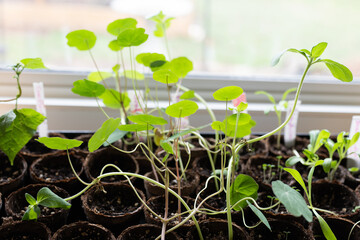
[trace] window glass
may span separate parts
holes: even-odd
[[[60,70],[89,70],[95,67],[88,52],[81,52],[67,46],[65,35],[73,30],[86,29],[93,31],[98,38],[92,53],[99,67],[109,69],[116,63],[119,56],[107,48],[108,42],[114,38],[105,30],[108,24],[117,19],[129,17],[136,18],[140,27],[144,27],[150,36],[148,42],[135,50],[135,54],[143,52],[153,52],[168,53],[163,40],[152,36],[155,25],[147,19],[162,10],[168,17],[175,17],[167,33],[171,57],[186,56],[194,62],[195,71],[220,74],[255,75],[300,74],[304,65],[304,59],[300,56],[288,57],[280,62],[280,66],[274,68],[270,67],[271,60],[276,54],[289,47],[309,49],[318,42],[325,41],[329,44],[324,56],[338,61],[349,67],[357,77],[360,73],[360,31],[360,19],[358,15],[360,7],[360,1],[354,0],[341,1],[337,0],[303,0],[299,1],[279,0],[257,0],[251,1],[235,0],[38,0],[1,0],[0,5],[0,67],[7,67],[26,57],[41,57],[49,68]],[[311,70],[313,74],[329,74],[324,67],[319,66]],[[130,54],[124,51],[124,55]]]

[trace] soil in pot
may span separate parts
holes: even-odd
[[[130,155],[119,151],[110,147],[100,149],[89,154],[86,159],[84,166],[85,172],[89,180],[93,180],[95,177],[99,176],[102,169],[106,164],[113,164],[120,168],[124,172],[139,173],[139,167],[137,161]],[[100,181],[109,183],[110,182],[128,182],[124,176],[109,176],[111,177],[102,178]],[[103,173],[114,172],[119,172],[115,168],[111,167],[107,167]],[[134,177],[130,177],[130,179],[134,180]]]
[[[121,233],[117,239],[118,240],[135,240],[133,239],[140,240],[152,240],[157,238],[161,233],[161,227],[151,224],[140,224],[138,225],[132,226],[126,229]],[[167,240],[174,240],[181,239],[175,232],[171,232],[165,235]]]
[[[57,151],[59,152],[52,153],[36,160],[31,164],[29,171],[31,180],[35,183],[42,183],[53,184],[66,190],[70,193],[73,194],[77,193],[83,186],[79,180],[75,176],[71,168],[66,151]],[[81,156],[70,151],[69,155],[73,166],[79,177],[83,171],[83,166],[84,158]]]
[[[17,155],[15,158],[13,166],[11,166],[10,162],[7,156],[2,152],[0,152],[0,191],[3,195],[3,197],[6,196],[13,191],[17,189],[23,185],[25,180],[27,169],[27,164],[23,157],[20,156],[22,155]]]
[[[300,155],[301,155],[303,150],[307,147],[310,142],[308,138],[296,136],[295,143],[294,147],[289,148],[284,145],[284,139],[282,135],[281,137],[280,146],[278,149],[277,144],[277,135],[273,135],[268,138],[267,139],[269,147],[269,151],[271,155],[276,157],[278,156],[282,156],[282,159],[286,159],[289,157],[294,155],[293,153],[293,149],[297,150]]]
[[[156,213],[162,217],[164,217],[165,211],[165,196],[156,196],[151,198],[147,201],[147,205]],[[178,200],[173,195],[169,195],[169,202],[168,217],[170,218],[175,216],[178,212]],[[145,219],[147,223],[155,224],[162,227],[162,222],[156,217],[145,207],[144,210],[145,215]],[[191,219],[186,223],[185,223],[175,231],[182,237],[185,237],[190,228],[193,226],[193,222]],[[179,218],[175,218],[168,222],[167,229],[169,229],[174,226],[180,222],[188,216],[188,214],[184,214]],[[193,208],[195,200],[191,198],[187,197],[183,197],[183,198],[190,208]],[[197,220],[201,220],[207,217],[203,214],[196,214]],[[181,212],[187,211],[185,207],[181,203]]]
[[[263,155],[267,156],[269,153],[269,149],[268,142],[265,140],[262,140],[249,144],[245,146],[241,149],[239,153],[240,155],[240,159],[243,165],[245,165],[248,159],[253,156],[258,155]],[[255,136],[251,136],[251,138],[255,138]]]
[[[345,183],[346,178],[348,170],[342,166],[340,165],[336,171],[334,175],[334,177],[333,181],[335,181],[341,183]],[[328,174],[324,172],[323,168],[320,166],[315,168],[312,180],[312,182],[315,182],[319,180],[324,180],[322,179],[328,180]],[[305,182],[307,182],[309,170],[308,166],[302,165],[301,163],[297,163],[295,166],[295,167],[299,172],[302,176]],[[323,156],[319,159],[324,159]]]
[[[209,240],[228,240],[228,225],[227,221],[220,219],[208,219],[199,222],[200,228],[204,239]],[[234,224],[233,225],[233,239],[240,240],[249,240],[250,238],[247,232],[242,228]],[[192,240],[196,240],[200,239],[196,229],[194,225],[191,230],[188,232],[186,240],[187,239]]]
[[[355,207],[359,206],[360,202],[356,195],[354,191],[345,185],[334,182],[329,182],[324,180],[320,180],[312,184],[312,200],[313,206],[319,208],[328,210],[335,213],[340,217],[346,218],[354,221],[358,220],[359,213],[359,209],[355,211]],[[323,212],[319,211],[319,214],[324,214]]]
[[[350,221],[350,220],[333,216],[324,216],[324,219],[338,240],[342,239],[347,240],[352,229],[354,225],[354,222]],[[319,222],[315,219],[313,226],[313,234],[315,239],[318,240],[326,240],[322,232]],[[360,239],[360,228],[359,226],[355,226],[355,227],[351,234],[350,239],[351,240],[356,240]]]
[[[39,222],[31,221],[17,221],[15,222],[9,223],[1,226],[0,228],[0,232],[1,240],[50,240],[51,236],[51,231],[46,226],[46,225]]]
[[[271,182],[276,180],[280,180],[290,185],[293,181],[293,179],[289,173],[283,170],[284,165],[281,160],[270,156],[256,155],[251,157],[250,157],[244,169],[244,173],[249,175],[259,184],[260,190],[267,189],[271,189]]]
[[[52,240],[114,240],[116,239],[112,232],[107,229],[101,225],[97,224],[95,224],[83,221],[79,221],[81,222],[77,222],[67,225],[65,225],[55,232],[52,238]]]
[[[314,239],[310,230],[304,229],[299,223],[295,222],[281,220],[267,219],[270,225],[272,230],[271,231],[263,224],[261,224],[252,230],[250,234],[251,239],[256,240],[310,240]]]
[[[192,139],[189,141],[190,145],[190,152],[191,150],[190,159],[190,164],[191,166],[192,162],[195,158],[208,156],[207,155],[207,150],[199,143],[199,139],[198,138]],[[205,138],[205,139],[210,150],[214,150],[216,142],[217,141],[213,138]],[[181,146],[183,147],[180,146],[180,152],[182,159],[189,159],[189,155],[186,150],[185,147]]]
[[[81,197],[82,202],[85,213],[89,222],[100,224],[112,230],[115,234],[119,234],[121,230],[130,225],[138,222],[143,212],[142,208],[143,208],[142,202],[139,200],[134,191],[128,184],[122,183],[105,183],[96,185],[91,188],[84,194]],[[142,199],[145,203],[145,197],[141,190],[136,189]]]
[[[180,183],[181,191],[181,196],[191,196],[195,191],[199,184],[200,180],[200,177],[192,170],[190,169],[185,171],[186,177],[186,181],[183,177],[181,180],[181,185]],[[146,190],[147,196],[156,196],[163,195],[164,193],[164,189],[157,186],[147,181],[144,181],[144,186]],[[173,175],[169,174],[170,178],[170,188],[176,192],[178,192],[178,185],[177,181]],[[147,173],[144,175],[152,179],[155,179],[153,172],[152,171]],[[176,174],[176,170],[174,169],[170,169],[172,172]],[[161,178],[159,176],[159,180],[162,184]]]
[[[25,192],[35,197],[40,189],[43,187],[47,187],[53,192],[59,196],[63,198],[69,197],[69,194],[65,190],[60,188],[53,185],[39,184],[31,184],[16,191],[12,193],[6,198],[5,203],[5,209],[7,216],[14,220],[21,220],[29,204],[25,198]],[[53,231],[57,230],[60,227],[65,224],[69,213],[69,210],[62,209],[58,208],[49,208],[40,206],[41,214],[37,220],[45,224]]]
[[[38,158],[50,153],[54,152],[57,150],[50,149],[41,143],[35,140],[35,139],[39,138],[39,134],[35,134],[32,138],[22,149],[20,153],[30,165],[32,162]],[[49,133],[49,137],[56,137],[65,138],[64,134],[59,133],[51,132],[53,133]]]

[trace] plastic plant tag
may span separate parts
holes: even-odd
[[[233,105],[235,108],[243,102],[243,103],[247,103],[246,93],[244,91],[240,96],[235,99],[232,100]],[[248,135],[242,138],[249,140],[247,139],[250,139],[250,135]],[[245,113],[249,113],[248,112],[246,109],[241,112]],[[236,110],[234,108],[233,113],[236,114]]]
[[[44,89],[43,82],[34,82],[33,84],[34,94],[36,102],[36,111],[40,113],[44,116],[46,117],[46,110],[44,101],[45,99],[44,93]],[[39,137],[48,137],[48,128],[47,119],[45,119],[38,127]]]
[[[301,103],[301,101],[299,100],[295,109],[292,117],[284,129],[284,143],[286,147],[290,147],[294,146],[295,142],[296,134],[297,123],[299,114],[299,107]],[[290,114],[293,107],[294,102],[293,101],[289,101],[288,104],[286,116],[286,120]]]
[[[355,144],[350,147],[348,151],[348,157],[347,166],[348,168],[355,167],[359,167],[360,165],[360,158],[358,154],[360,154],[360,140],[358,140]],[[349,134],[349,138],[351,139],[354,135],[355,133],[360,132],[360,116],[358,115],[352,117],[352,121]]]

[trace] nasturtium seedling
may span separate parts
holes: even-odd
[[[222,101],[229,101],[235,99],[240,96],[243,92],[242,88],[241,88],[237,86],[228,86],[219,89],[213,93],[213,96],[215,100]]]
[[[162,125],[167,124],[167,121],[164,119],[160,117],[153,116],[148,114],[141,114],[137,115],[132,115],[128,116],[128,118],[129,120],[138,124],[147,125],[145,124],[158,125]]]
[[[154,35],[157,37],[163,37],[165,34],[165,30],[170,26],[171,20],[175,19],[173,18],[165,18],[165,16],[161,10],[158,14],[150,18],[148,18],[156,23],[156,28],[154,31]]]
[[[50,208],[55,208],[70,209],[71,205],[71,204],[66,201],[59,196],[52,192],[49,188],[45,187],[43,187],[38,191],[36,200],[34,197],[27,193],[25,193],[25,197],[28,203],[30,204],[27,209],[24,215],[23,216],[22,220],[36,220],[40,215],[41,211],[39,207],[40,206],[42,206]]]
[[[166,61],[166,59],[164,55],[163,54],[155,53],[141,53],[136,56],[136,61],[140,64],[142,64],[147,67],[150,67],[150,64],[157,61]]]
[[[180,96],[180,99],[190,99],[195,97],[195,93],[194,90],[190,90],[185,92]]]
[[[177,83],[178,81],[178,76],[170,70],[166,69],[162,69],[153,73],[153,79],[156,81],[166,84]]]
[[[225,131],[225,124],[223,122],[219,121],[215,121],[213,122],[212,122],[211,126],[213,130],[220,131]]]
[[[184,57],[180,57],[173,59],[170,63],[170,70],[176,74],[179,78],[185,78],[188,73],[193,70],[193,65],[191,61],[188,58]]]
[[[121,93],[113,89],[106,89],[104,93],[100,96],[98,97],[102,99],[104,104],[108,107],[110,108],[117,109],[122,108],[122,104],[123,104],[125,108],[129,107],[131,99],[127,96],[127,93]]]
[[[137,22],[137,20],[133,18],[127,18],[123,19],[119,19],[112,22],[107,26],[107,31],[111,34],[115,36],[117,36],[122,32],[127,29],[131,28],[132,29],[136,28]]]
[[[37,141],[45,145],[47,148],[57,150],[65,150],[73,148],[78,147],[84,142],[79,140],[73,139],[66,139],[58,137],[42,137],[38,139],[37,140]]]
[[[102,95],[105,91],[105,87],[102,85],[85,79],[83,80],[78,80],[73,83],[74,87],[72,88],[72,92],[81,96],[88,97],[98,97]]]
[[[26,58],[19,61],[24,65],[25,68],[32,69],[46,69],[46,68],[41,58]]]
[[[111,118],[107,120],[102,124],[102,125],[94,134],[90,139],[88,143],[88,146],[89,152],[92,152],[98,149],[109,137],[118,127],[120,123],[120,118],[116,118],[116,119]]]
[[[93,32],[86,30],[75,30],[77,31],[70,32],[66,37],[68,40],[67,44],[71,47],[76,47],[79,51],[89,50],[93,48],[96,42],[96,36]]]
[[[148,38],[148,34],[145,34],[145,29],[141,28],[130,28],[123,31],[118,35],[117,40],[119,44],[119,46],[124,47],[138,46],[145,42]]]
[[[88,74],[87,79],[90,81],[95,82],[99,82],[101,81],[112,77],[112,74],[109,72],[99,71],[95,71],[97,72],[92,72]]]
[[[189,116],[193,114],[197,111],[198,107],[197,103],[193,101],[189,100],[183,100],[181,101],[173,104],[167,107],[165,112],[168,115],[175,118],[181,118]]]
[[[41,114],[32,109],[26,109],[15,110],[17,109],[12,110],[5,114],[0,117],[0,150],[4,152],[8,157],[11,164],[12,165],[17,154],[25,145],[32,137],[35,133],[37,128],[46,118]]]

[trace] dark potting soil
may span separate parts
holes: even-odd
[[[118,216],[122,215],[126,213],[134,212],[142,204],[138,201],[134,202],[134,198],[132,194],[127,195],[120,192],[115,192],[113,191],[105,193],[100,186],[93,195],[93,197],[88,199],[88,203],[90,208],[99,213],[106,214],[104,215]]]
[[[39,238],[38,234],[34,233],[30,234],[14,233],[13,235],[9,236],[6,238],[5,239],[1,238],[3,240],[46,240],[43,238]]]
[[[14,166],[11,166],[9,161],[8,158],[2,157],[0,157],[0,167],[1,165],[0,172],[0,183],[6,182],[12,179],[14,179],[21,175],[21,172],[19,164],[14,163]]]
[[[77,228],[73,228],[65,230],[68,232],[62,237],[59,236],[55,239],[58,240],[101,240],[108,239],[108,236],[103,236],[106,234],[99,232],[99,230],[98,229],[88,228],[79,227]],[[73,237],[68,237],[71,236]]]

